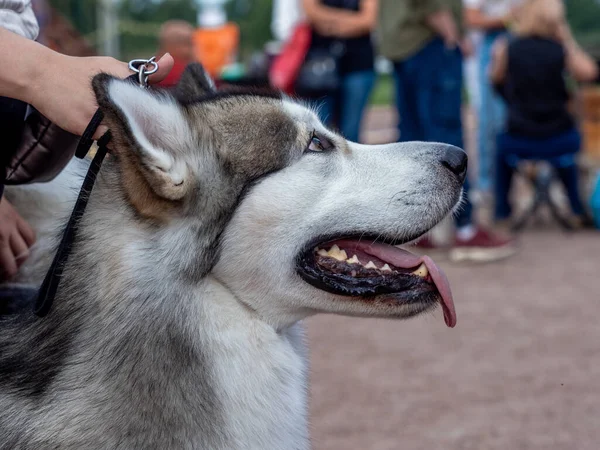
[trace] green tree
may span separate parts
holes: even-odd
[[[598,25],[600,24],[600,2],[597,0],[566,0],[568,20],[573,30],[575,36],[584,48],[585,48],[598,58],[600,58],[600,29]]]

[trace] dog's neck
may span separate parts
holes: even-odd
[[[278,331],[237,300],[224,285],[208,274],[197,281],[173,271],[177,252],[190,251],[188,244],[177,245],[177,229],[170,238],[134,219],[134,214],[107,184],[111,180],[99,179],[78,233],[78,239],[67,264],[59,292],[50,315],[42,320],[38,335],[49,333],[64,337],[60,348],[48,348],[58,359],[60,373],[45,384],[43,390],[52,394],[62,416],[86,409],[95,419],[86,424],[84,419],[72,417],[73,421],[81,421],[80,436],[73,441],[80,449],[99,439],[110,447],[112,441],[127,448],[308,449],[306,382],[306,362],[299,325]],[[78,405],[68,404],[77,392]]]

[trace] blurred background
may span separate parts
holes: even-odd
[[[528,219],[508,240],[515,251],[491,264],[458,261],[449,256],[453,233],[452,219],[436,229],[424,251],[436,253],[452,284],[458,315],[458,328],[444,329],[440,311],[403,323],[321,316],[307,321],[312,358],[311,421],[315,449],[391,449],[522,450],[529,449],[596,450],[600,448],[600,328],[597,317],[600,312],[600,238],[592,220],[600,227],[600,90],[597,79],[573,84],[570,107],[583,141],[574,164],[588,221],[561,223],[551,209],[568,210],[568,198],[549,167],[534,160],[519,166],[511,191],[512,205]],[[286,18],[290,2],[281,2],[275,15],[273,0],[33,0],[42,28],[41,42],[59,51],[73,55],[109,55],[120,59],[145,58],[163,51],[182,51],[181,59],[201,60],[220,83],[268,85],[271,66],[293,32],[298,12],[289,8],[289,29],[282,31],[281,18]],[[356,133],[361,141],[372,144],[398,140],[393,64],[385,58],[376,56],[374,88],[369,91],[364,116]],[[600,59],[600,0],[566,0],[566,16],[576,42],[597,63]],[[463,91],[462,120],[466,148],[471,158],[470,177],[476,183],[480,154],[478,140],[479,117],[476,94],[466,81]],[[493,201],[477,190],[472,197],[478,224],[493,227]],[[535,200],[546,200],[542,207],[530,214],[526,212]]]
[[[45,37],[66,53],[87,53],[94,52],[126,60],[156,53],[160,27],[165,21],[176,19],[187,21],[194,26],[198,26],[198,16],[202,7],[216,2],[209,0],[34,0],[46,26],[43,31]],[[239,26],[239,46],[234,59],[248,66],[256,58],[274,47],[268,45],[276,40],[272,33],[273,0],[216,0],[223,5],[228,19]],[[600,3],[596,0],[567,0],[568,19],[579,42],[600,60]],[[385,65],[379,66],[381,73],[371,97],[371,103],[377,105],[391,104],[393,89],[389,74],[390,68]]]

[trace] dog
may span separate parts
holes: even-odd
[[[468,161],[463,150],[443,144],[421,142],[372,146],[350,143],[324,126],[313,110],[286,97],[244,91],[218,92],[199,64],[189,65],[174,92],[154,92],[102,73],[93,79],[93,90],[112,134],[112,154],[106,159],[91,193],[51,311],[41,319],[28,310],[0,318],[0,449],[220,449],[303,450],[310,448],[307,412],[307,357],[301,320],[318,313],[401,319],[441,306],[448,326],[455,326],[456,317],[447,279],[431,259],[412,255],[398,246],[418,239],[450,213],[460,200]],[[44,278],[89,162],[75,161],[51,184],[7,188],[8,197],[35,227],[40,241],[15,282],[38,286]]]

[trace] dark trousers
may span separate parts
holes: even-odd
[[[505,219],[511,216],[511,209],[508,199],[510,187],[517,162],[521,160],[544,160],[553,165],[559,178],[565,187],[573,213],[577,215],[584,215],[585,210],[581,200],[578,184],[578,171],[575,159],[575,155],[581,147],[581,136],[577,130],[573,129],[545,139],[526,138],[505,133],[498,136],[496,170],[496,206],[495,215],[496,219]]]
[[[441,39],[435,39],[410,58],[394,63],[396,92],[396,105],[400,117],[399,132],[401,142],[416,141],[442,142],[464,148],[463,131],[461,114],[462,110],[463,58],[459,49],[448,50]],[[466,201],[455,220],[458,227],[472,224],[472,205],[468,199],[469,183],[466,179],[464,187]]]

